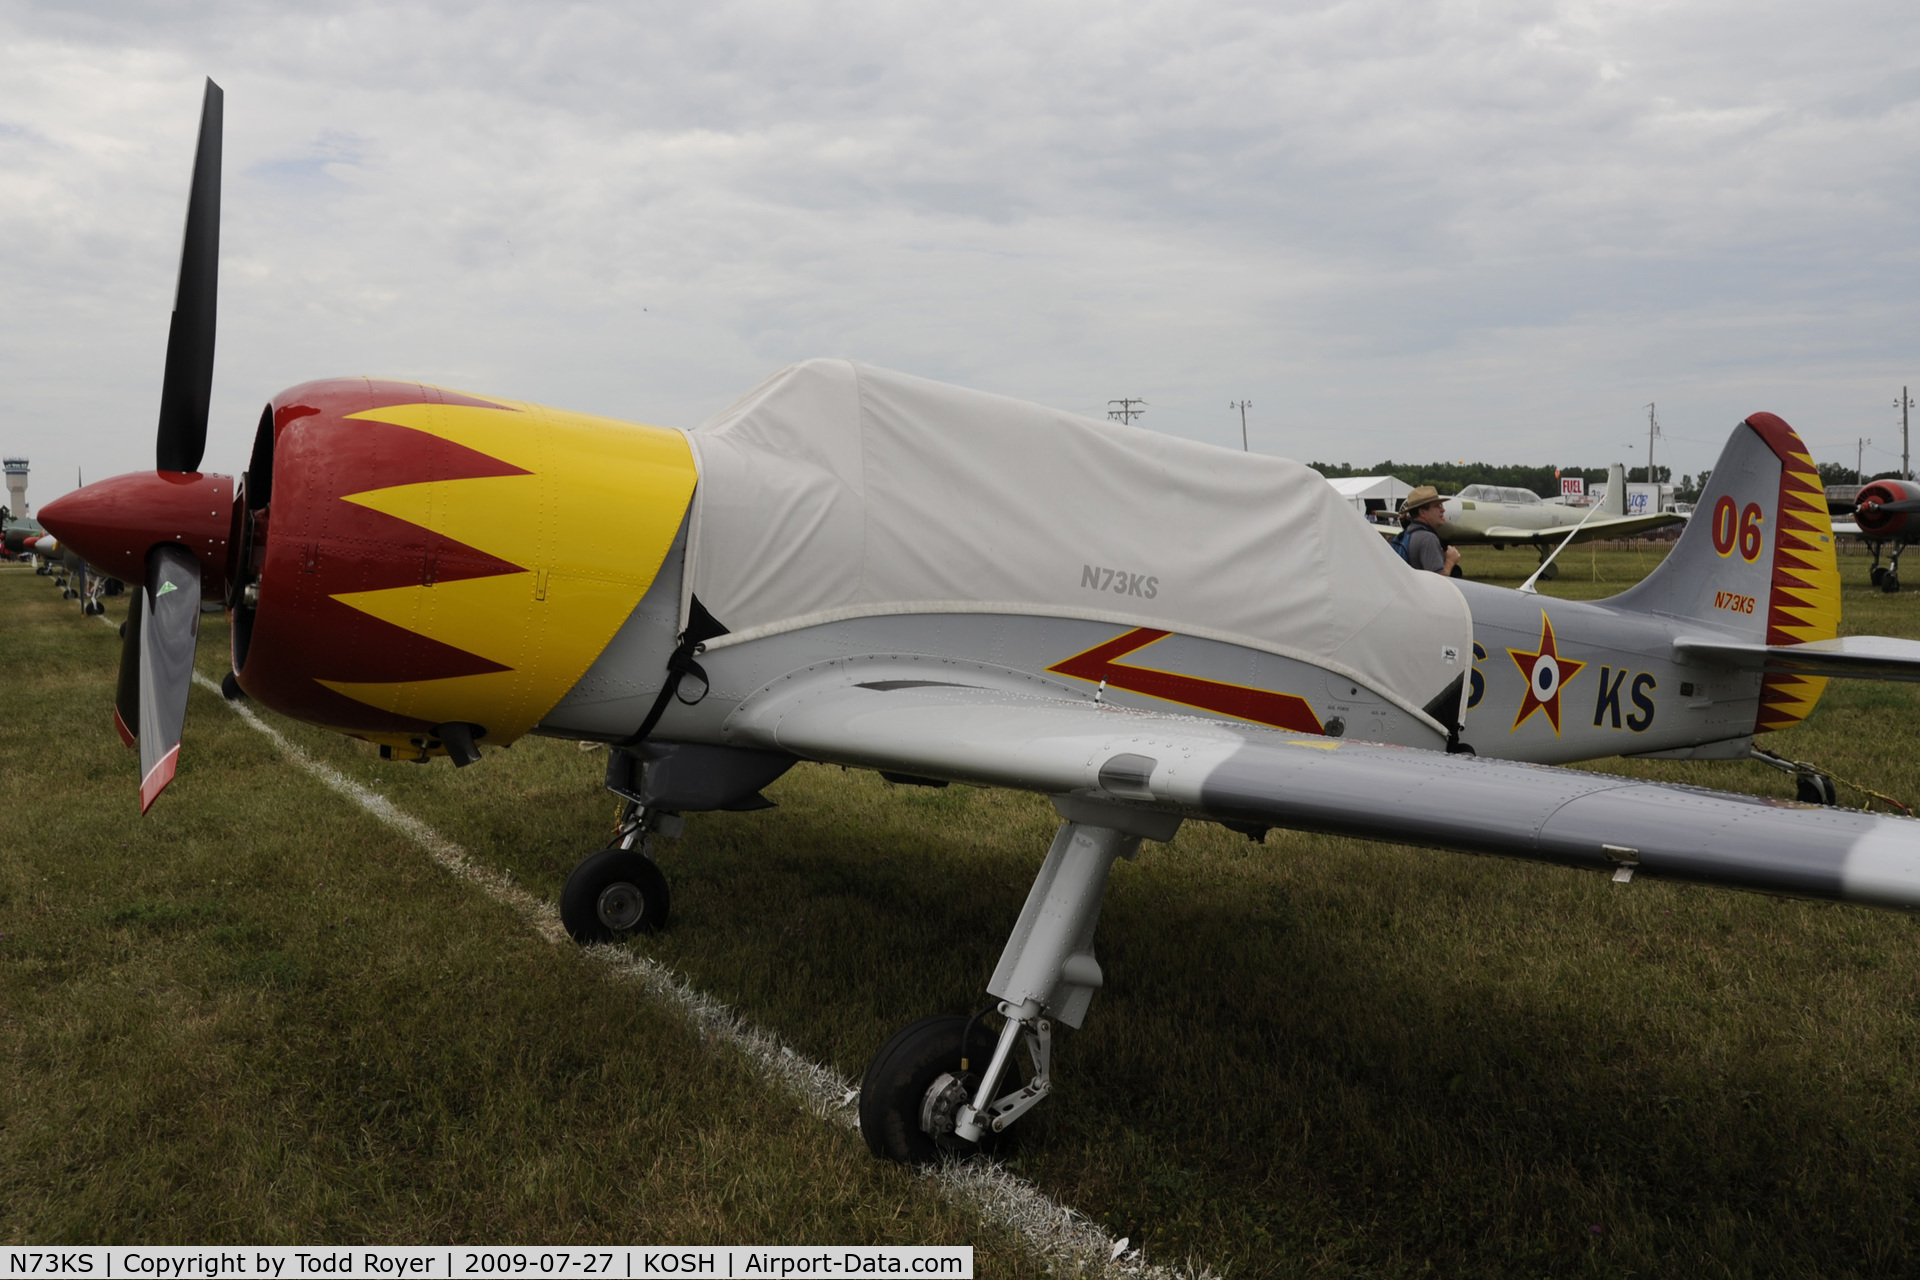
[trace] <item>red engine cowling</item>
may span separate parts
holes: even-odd
[[[1889,504],[1920,499],[1920,483],[1891,479],[1873,481],[1861,489],[1856,499],[1855,520],[1862,532],[1873,536],[1891,538],[1920,536],[1920,511],[1887,512],[1883,509]]]
[[[453,442],[354,415],[398,404],[466,402],[454,393],[414,384],[353,378],[311,382],[279,394],[263,413],[240,495],[231,593],[233,666],[243,690],[263,703],[291,716],[377,741],[426,743],[434,737],[434,723],[347,696],[334,687],[438,680],[504,670],[499,664],[372,616],[339,597],[523,571],[520,567],[349,500],[354,495],[415,483],[522,473],[516,468]]]

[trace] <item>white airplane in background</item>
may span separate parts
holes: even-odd
[[[1625,537],[1684,522],[1685,517],[1669,512],[1629,515],[1626,510],[1627,490],[1624,467],[1616,463],[1610,471],[1606,494],[1598,509],[1545,501],[1528,488],[1473,484],[1443,500],[1446,519],[1437,531],[1444,544],[1458,546],[1491,545],[1500,550],[1510,545],[1535,546],[1544,562],[1553,549],[1569,541],[1576,544],[1600,539]],[[1384,537],[1394,537],[1400,532],[1396,525],[1375,525]],[[1548,580],[1557,576],[1558,564],[1547,564],[1540,576]]]

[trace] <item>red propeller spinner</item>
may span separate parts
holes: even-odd
[[[1914,531],[1920,531],[1920,522],[1911,518],[1920,512],[1920,484],[1893,479],[1871,481],[1856,496],[1855,520],[1860,529],[1867,534],[1890,538],[1906,533],[1910,538]]]

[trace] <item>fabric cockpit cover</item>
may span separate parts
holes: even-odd
[[[821,359],[786,367],[690,434],[699,468],[685,586],[730,630],[709,649],[841,619],[899,613],[995,612],[1085,618],[1223,640],[1315,663],[1361,681],[1415,713],[1471,665],[1471,617],[1462,595],[1439,575],[1411,570],[1317,473],[1294,461],[1233,451],[846,361]]]

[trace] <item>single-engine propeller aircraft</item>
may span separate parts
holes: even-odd
[[[30,539],[36,538],[46,532],[36,519],[22,516],[8,518],[0,530],[0,546],[8,555],[17,556],[31,555],[25,544]]]
[[[1900,589],[1898,566],[1903,551],[1920,537],[1920,483],[1896,478],[1878,479],[1862,487],[1856,497],[1852,521],[1835,523],[1836,535],[1856,537],[1866,542],[1874,558],[1869,572],[1870,580],[1885,593],[1897,593]],[[1879,560],[1882,549],[1889,546],[1891,550],[1888,566],[1881,566]]]
[[[1080,1026],[1103,979],[1093,937],[1111,864],[1196,819],[1255,834],[1277,825],[1484,853],[1905,909],[1920,907],[1920,823],[1542,766],[1615,753],[1731,756],[1810,711],[1830,675],[1920,676],[1920,644],[1836,636],[1840,584],[1815,468],[1785,421],[1757,412],[1733,430],[1696,520],[1660,569],[1613,600],[1570,603],[1409,570],[1311,470],[835,359],[784,368],[697,430],[667,430],[407,382],[343,378],[306,383],[271,397],[240,481],[201,471],[213,353],[221,93],[208,84],[168,350],[155,469],[104,480],[47,505],[42,521],[98,569],[140,584],[123,652],[115,720],[140,753],[143,812],[175,774],[203,591],[226,599],[237,685],[267,708],[377,743],[385,755],[466,765],[530,732],[609,744],[608,787],[628,801],[616,842],[577,867],[561,894],[564,923],[582,941],[609,940],[665,922],[669,892],[649,846],[693,811],[765,806],[759,791],[800,759],[869,768],[898,779],[1018,787],[1050,796],[1063,821],[988,986],[1004,1025],[935,1016],[905,1027],[877,1052],[861,1088],[860,1123],[876,1154],[909,1161],[989,1143],[1052,1089],[1052,1028]]]
[[[34,557],[38,562],[36,572],[44,576],[53,576],[63,599],[80,599],[83,615],[92,616],[105,612],[99,596],[103,584],[80,555],[62,545],[54,534],[43,532],[36,535],[26,535],[21,541],[21,554]]]
[[[1684,522],[1685,517],[1669,512],[1628,515],[1625,467],[1615,463],[1610,472],[1606,495],[1596,510],[1545,501],[1527,488],[1472,484],[1442,501],[1446,517],[1436,534],[1449,546],[1492,545],[1500,550],[1509,545],[1532,546],[1539,552],[1543,568],[1539,576],[1550,580],[1558,576],[1558,566],[1549,559],[1561,546],[1608,538],[1627,537]],[[1394,525],[1374,525],[1375,531],[1390,539],[1400,532]]]

